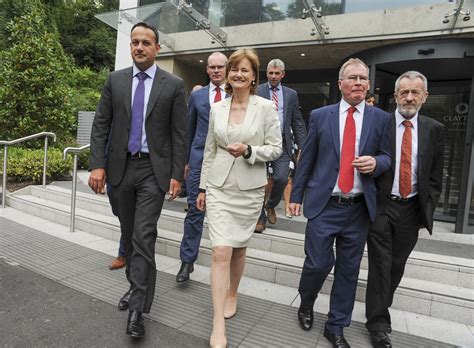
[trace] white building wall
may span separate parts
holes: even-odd
[[[119,70],[131,66],[133,62],[130,53],[130,35],[122,33],[124,32],[128,32],[128,28],[124,30],[117,30],[116,58],[115,59],[115,70]],[[119,10],[137,7],[139,0],[120,0],[120,3]],[[130,27],[128,23],[120,23],[119,21],[118,26]]]

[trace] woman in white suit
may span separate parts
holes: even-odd
[[[273,102],[255,95],[258,79],[259,60],[254,51],[249,49],[240,49],[231,55],[226,66],[227,74],[226,92],[232,96],[212,105],[201,173],[200,192],[197,201],[197,208],[207,211],[210,237],[212,245],[211,286],[214,314],[212,334],[210,340],[211,347],[225,347],[227,342],[225,327],[225,320],[234,316],[237,310],[237,290],[245,266],[246,248],[259,216],[264,197],[264,187],[267,182],[265,162],[271,161],[279,157],[282,151],[282,140],[277,111]]]

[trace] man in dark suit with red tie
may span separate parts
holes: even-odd
[[[387,170],[391,164],[389,137],[390,115],[379,109],[366,105],[365,96],[369,86],[369,70],[366,64],[358,59],[351,59],[343,64],[339,72],[339,87],[343,97],[339,103],[311,111],[308,133],[296,171],[291,198],[290,209],[294,215],[299,215],[304,195],[304,215],[308,219],[305,238],[305,260],[301,276],[299,288],[301,303],[298,313],[298,320],[304,330],[311,329],[313,322],[313,308],[317,295],[333,266],[335,266],[333,286],[331,291],[330,308],[324,330],[324,336],[336,347],[350,347],[343,334],[343,328],[350,325],[358,279],[359,268],[370,223],[376,216],[376,187],[373,180]],[[336,246],[336,257],[333,251],[334,241]]]
[[[443,125],[435,120],[418,114],[418,112],[428,96],[427,78],[417,71],[408,71],[400,76],[395,83],[395,97],[397,108],[391,119],[391,169],[375,180],[379,190],[377,200],[377,216],[369,231],[368,240],[369,270],[366,297],[366,326],[370,333],[372,345],[376,347],[391,347],[391,342],[387,333],[392,330],[389,309],[393,301],[394,293],[402,278],[406,262],[417,241],[420,227],[425,227],[431,235],[433,227],[433,213],[441,193],[442,183],[444,145],[443,136]]]
[[[118,309],[129,309],[126,334],[135,337],[141,337],[146,333],[142,313],[149,313],[154,297],[156,277],[155,252],[155,245],[157,234],[157,222],[160,215],[165,195],[169,192],[171,201],[179,194],[186,160],[186,127],[187,107],[185,101],[183,80],[159,68],[154,62],[160,48],[157,28],[141,21],[132,27],[130,45],[132,58],[134,63],[132,67],[110,73],[104,86],[94,119],[91,136],[90,171],[89,185],[96,193],[102,190],[106,177],[109,184],[113,186],[113,197],[117,205],[122,235],[124,239],[126,263],[126,275],[131,288],[120,300]]]

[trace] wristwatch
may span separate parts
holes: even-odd
[[[247,148],[243,156],[244,159],[249,159],[252,153],[252,149],[251,145],[247,145]]]

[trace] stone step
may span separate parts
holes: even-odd
[[[413,251],[406,265],[405,276],[412,278],[474,289],[474,261],[470,259]],[[302,258],[304,257],[304,234],[270,228],[267,228],[263,234],[254,234],[249,244],[250,248],[274,253],[280,255],[292,256]],[[118,221],[112,214],[107,196],[87,194],[78,191],[76,203],[77,213],[81,210],[82,215],[87,216],[87,210],[99,215],[93,215],[97,221],[112,219],[111,221]],[[70,191],[60,187],[50,186],[46,189],[36,186],[31,186],[19,191],[14,195],[30,194],[35,197],[70,206],[71,197]],[[158,225],[159,231],[164,230],[172,231],[182,235],[185,213],[171,210],[163,209]],[[365,250],[360,269],[368,269],[367,253]],[[203,232],[203,240],[209,239],[208,234],[207,222],[205,220]]]
[[[411,278],[407,275],[401,283],[394,301],[393,308],[473,325],[474,321],[472,316],[474,305],[472,288],[458,286]],[[298,283],[304,258],[300,256],[286,255],[273,251],[262,250],[251,246],[248,250],[248,255],[245,275],[249,277],[296,288]],[[7,203],[11,207],[36,216],[65,225],[69,225],[69,204],[60,203],[56,201],[38,197],[38,190],[25,188],[22,192],[8,196]],[[79,230],[118,241],[120,237],[118,218],[101,213],[99,208],[91,210],[78,207],[76,211],[76,226]],[[179,258],[179,246],[182,235],[182,230],[178,232],[172,229],[160,228],[157,243],[157,253],[175,258]],[[210,240],[203,238],[197,263],[209,267],[211,260]],[[365,297],[365,293],[367,273],[366,269],[361,269],[357,291],[356,300],[363,302]],[[331,273],[324,285],[321,292],[329,295],[332,284],[333,277]],[[177,219],[176,212],[171,212],[170,217]],[[95,203],[98,207],[103,205]]]

